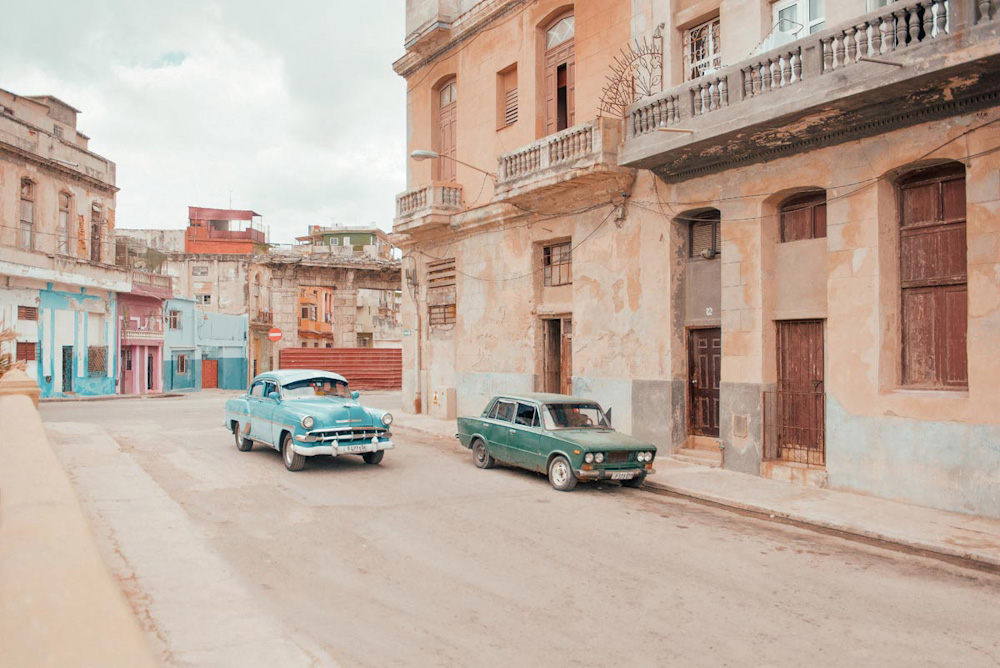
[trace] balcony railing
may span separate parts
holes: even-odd
[[[158,274],[136,270],[131,271],[132,292],[146,296],[161,298],[168,298],[173,296],[172,277],[168,275]]]
[[[862,99],[867,87],[902,97],[905,104],[922,104],[917,95],[891,91],[887,87],[923,76],[920,86],[929,91],[943,87],[927,75],[941,69],[940,80],[949,74],[943,70],[963,61],[932,62],[930,67],[921,66],[943,52],[937,47],[918,48],[947,41],[948,55],[966,48],[977,57],[961,37],[950,38],[978,24],[1000,25],[1000,0],[900,0],[851,21],[739,62],[630,105],[626,115],[626,140],[622,163],[682,173],[693,164],[736,159],[737,147],[752,151],[755,142],[759,151],[762,137],[744,138],[748,146],[740,147],[721,140],[712,146],[710,140],[758,125],[785,130],[797,119],[836,99],[854,98],[837,116],[821,124],[827,131],[845,129],[868,122],[873,111],[861,112],[862,106],[875,107],[883,118],[900,111],[899,106]],[[669,159],[654,156],[676,148],[679,154]],[[991,36],[983,34],[981,41],[988,45]],[[667,132],[654,137],[658,131],[676,129],[680,132]],[[757,104],[756,99],[764,95],[767,100]],[[809,131],[823,132],[822,126]],[[989,55],[998,55],[995,46]]]
[[[454,183],[433,183],[396,195],[396,218],[394,222],[394,232],[410,231],[418,227],[426,227],[447,224],[451,215],[461,211],[463,207],[463,193],[462,186]]]
[[[273,322],[273,313],[266,309],[258,309],[251,321],[252,325],[263,326],[270,326]]]

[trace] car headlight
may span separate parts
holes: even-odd
[[[310,416],[305,416],[301,421],[302,427],[307,430],[312,429],[315,424],[314,418]]]
[[[603,453],[597,453],[595,456],[595,461],[597,464],[601,464],[605,461],[605,457]]]
[[[584,458],[585,463],[590,464],[594,462],[594,457],[593,453],[587,453]]]
[[[644,462],[645,460],[646,453],[644,452],[638,452],[636,457],[638,462]]]
[[[382,423],[386,426],[388,426],[392,424],[393,420],[393,416],[389,413],[385,413],[382,417]]]
[[[646,455],[646,460],[647,462],[651,462],[653,460],[653,456],[654,456],[652,452],[647,452]]]

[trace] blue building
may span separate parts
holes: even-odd
[[[248,377],[247,352],[248,320],[247,315],[233,315],[196,311],[197,331],[197,343],[201,360],[201,384],[203,388],[217,387],[221,389],[246,389]]]
[[[163,387],[164,392],[201,389],[201,357],[197,342],[197,325],[195,303],[193,299],[175,298],[164,302],[164,320],[166,324],[164,340]]]

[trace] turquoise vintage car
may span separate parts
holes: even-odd
[[[238,449],[245,452],[251,450],[255,442],[281,451],[286,469],[296,471],[303,469],[306,457],[319,456],[361,455],[367,464],[380,464],[385,451],[394,447],[389,429],[393,419],[389,412],[363,407],[357,400],[360,394],[349,389],[347,380],[339,374],[312,370],[279,370],[258,375],[254,378],[246,395],[228,400],[225,406],[224,426],[232,432]]]
[[[499,462],[547,474],[552,487],[561,491],[571,491],[580,480],[619,480],[628,487],[640,487],[646,476],[655,473],[652,464],[657,451],[653,445],[614,431],[601,407],[592,400],[557,394],[519,394],[494,397],[480,416],[459,418],[457,437],[464,446],[472,450],[474,464],[479,468],[487,469]]]

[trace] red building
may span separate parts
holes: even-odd
[[[230,210],[189,207],[189,225],[185,234],[185,252],[190,253],[225,254],[250,254],[266,252],[267,248],[266,234],[262,226],[260,214],[249,210]]]

